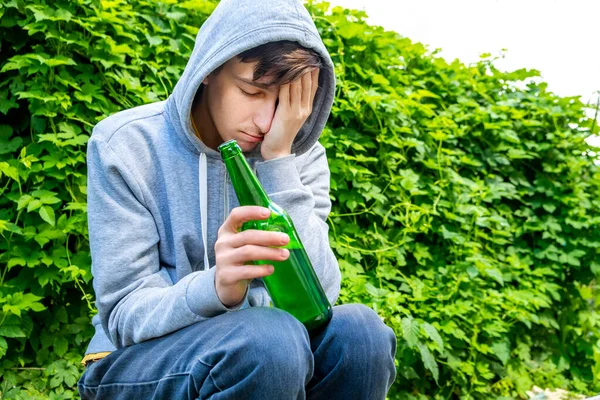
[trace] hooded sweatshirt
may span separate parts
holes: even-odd
[[[219,153],[203,144],[195,134],[191,119],[192,103],[203,79],[216,68],[240,53],[268,42],[290,40],[317,51],[325,62],[320,74],[312,112],[297,135],[289,156],[264,161],[260,154],[260,144],[245,156],[270,198],[289,213],[330,303],[334,305],[339,295],[341,276],[337,261],[329,245],[327,218],[331,208],[329,195],[330,175],[325,150],[318,140],[330,113],[335,91],[335,77],[332,61],[307,10],[299,0],[222,0],[198,32],[192,54],[169,99],[119,112],[101,121],[95,126],[87,148],[88,180],[88,220],[93,280],[98,312],[93,319],[95,334],[86,351],[86,355],[110,352],[120,348],[163,336],[203,320],[249,307],[270,306],[270,298],[261,279],[253,279],[241,303],[232,307],[223,306],[215,290],[215,245],[218,230],[238,201]]]

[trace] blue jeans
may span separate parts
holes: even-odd
[[[190,326],[168,335],[117,350],[103,359],[88,366],[79,381],[78,388],[82,399],[254,399],[275,400],[298,399],[360,399],[371,400],[384,399],[396,376],[395,364],[396,338],[392,329],[385,325],[374,311],[361,304],[347,304],[333,307],[333,316],[327,327],[310,335],[302,324],[287,312],[270,307],[254,307],[226,313]]]

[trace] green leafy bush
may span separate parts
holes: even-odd
[[[339,258],[344,277],[341,302],[362,302],[374,308],[398,334],[398,377],[389,398],[521,398],[532,386],[559,387],[582,393],[600,392],[600,359],[597,275],[600,243],[600,175],[594,163],[595,155],[584,139],[599,131],[596,123],[585,117],[585,106],[576,98],[560,98],[547,91],[536,71],[520,70],[508,73],[497,71],[490,56],[471,66],[446,62],[419,44],[365,23],[366,14],[318,3],[307,4],[336,65],[338,80],[336,102],[321,141],[327,148],[332,174],[331,244]],[[79,361],[92,334],[90,320],[94,312],[87,236],[85,146],[93,124],[118,110],[167,98],[184,67],[199,27],[217,5],[215,1],[33,0],[0,1],[0,235],[0,398],[76,398],[75,382],[82,372]]]
[[[14,0],[0,3],[0,232],[4,239],[0,243],[0,391],[7,398],[53,397],[68,398],[76,394],[74,384],[83,371],[79,363],[93,331],[89,320],[94,313],[90,269],[91,262],[87,234],[85,146],[95,123],[118,110],[166,98],[184,67],[199,27],[216,6],[214,2],[146,2],[70,0],[49,2]]]
[[[474,66],[446,62],[410,40],[365,24],[361,13],[339,10],[327,19],[332,34],[325,40],[339,67],[340,82],[335,110],[323,142],[329,153],[335,206],[329,221],[332,229],[331,243],[339,256],[344,273],[342,301],[360,301],[375,307],[401,338],[398,351],[398,376],[394,393],[397,398],[455,397],[465,398],[518,397],[533,386],[561,387],[591,394],[600,390],[600,357],[596,276],[600,271],[599,253],[600,237],[600,175],[586,138],[599,129],[586,115],[579,98],[560,98],[548,92],[537,71],[520,70],[509,73],[499,72],[488,55]]]

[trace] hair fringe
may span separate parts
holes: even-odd
[[[260,79],[264,76],[269,76],[273,78],[269,83],[272,85],[282,85],[292,82],[304,73],[316,68],[322,68],[324,64],[320,55],[312,49],[305,48],[296,42],[290,41],[278,41],[274,42],[270,42],[248,50],[238,55],[238,59],[242,62],[248,63],[259,61],[254,68],[253,79],[255,81]]]

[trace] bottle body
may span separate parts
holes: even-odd
[[[253,262],[257,265],[269,264],[274,266],[274,273],[262,278],[264,283],[275,306],[288,312],[293,315],[306,326],[309,331],[316,329],[330,320],[332,315],[332,309],[303,245],[288,214],[275,203],[271,203],[268,207],[271,211],[271,216],[268,220],[250,221],[243,225],[242,230],[254,229],[283,232],[287,234],[290,238],[288,245],[281,247],[288,249],[290,253],[289,259],[282,261],[262,260]]]
[[[298,234],[290,217],[282,208],[269,199],[259,181],[250,168],[235,140],[231,140],[221,145],[219,149],[226,166],[239,201],[241,206],[256,205],[271,209],[271,215],[267,220],[261,220],[249,221],[243,224],[242,230],[253,229],[286,233],[290,239],[289,244],[279,247],[289,249],[290,254],[289,259],[282,261],[262,260],[254,261],[255,266],[269,264],[274,266],[274,272],[270,275],[262,278],[275,307],[285,310],[301,321],[310,332],[328,323],[332,315],[332,309]]]

